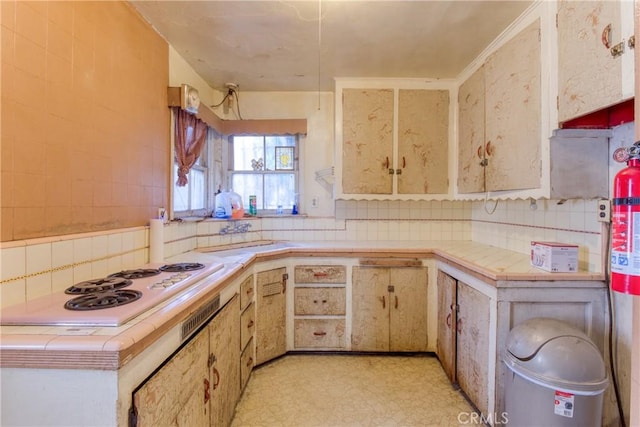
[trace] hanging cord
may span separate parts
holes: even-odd
[[[229,89],[226,94],[223,98],[221,102],[217,104],[209,106],[212,108],[216,108],[220,106],[232,95],[233,91],[232,89]]]
[[[231,89],[228,91],[232,92],[236,99],[236,109],[238,117],[241,120],[243,120],[240,110],[240,103],[239,94],[239,90],[233,89]]]
[[[607,221],[605,228],[607,235],[607,245],[605,249],[605,284],[607,288],[607,300],[609,311],[608,350],[611,375],[612,379],[618,412],[620,421],[619,426],[626,427],[626,423],[619,390],[617,376],[617,345],[614,350],[614,331],[616,335],[615,341],[617,342],[617,325],[615,325],[615,318],[613,296],[613,292],[610,286],[610,258],[611,238],[610,225]]]
[[[316,109],[320,110],[321,96],[321,55],[322,33],[322,24],[321,26],[322,18],[322,0],[318,0],[318,108]]]
[[[499,200],[496,199],[493,207],[490,211],[487,207],[488,200],[489,196],[489,192],[487,192],[485,196],[484,205],[484,209],[487,214],[492,215],[495,211],[497,207]]]

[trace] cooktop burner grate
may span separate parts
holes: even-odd
[[[108,278],[117,277],[127,279],[136,279],[150,277],[160,274],[160,270],[156,269],[135,269],[131,270],[125,270],[115,273],[109,275]]]
[[[65,294],[75,295],[79,295],[116,290],[131,285],[133,281],[119,277],[106,277],[108,278],[94,279],[77,283],[65,290]]]
[[[81,295],[70,300],[65,303],[64,308],[73,311],[81,311],[96,310],[124,305],[135,301],[141,298],[142,292],[134,290],[120,289],[111,291]]]
[[[206,266],[200,263],[177,263],[164,265],[160,268],[161,271],[170,272],[177,272],[190,271],[202,269]]]

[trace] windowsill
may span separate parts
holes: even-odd
[[[196,217],[194,216],[177,218],[172,221],[174,222],[190,222],[213,221],[217,222],[238,221],[244,221],[265,218],[289,218],[302,217],[306,218],[308,216],[305,214],[297,214],[286,213],[282,214],[260,214],[253,216],[249,216],[247,215],[241,218],[218,218],[209,216],[203,217]]]

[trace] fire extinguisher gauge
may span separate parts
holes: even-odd
[[[615,150],[613,154],[613,159],[617,162],[621,163],[625,163],[629,159],[629,155],[628,148],[624,147]]]

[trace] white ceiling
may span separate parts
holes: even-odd
[[[333,90],[335,77],[454,78],[504,29],[532,3],[524,0],[509,1],[461,0],[437,1],[373,1],[334,0],[294,1],[149,1],[130,2],[158,31],[212,88],[223,90],[226,82],[234,82],[247,91],[302,91]]]

